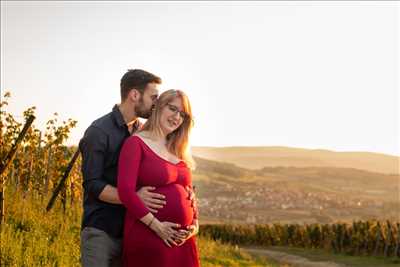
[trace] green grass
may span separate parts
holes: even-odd
[[[331,261],[353,267],[396,267],[400,266],[400,259],[392,257],[393,258],[385,258],[382,256],[377,257],[369,256],[355,256],[343,254],[334,254],[321,249],[308,249],[288,247],[270,247],[267,249],[271,250],[283,252],[290,254],[301,256],[310,260],[311,261]]]
[[[1,229],[1,260],[2,266],[79,266],[79,259],[80,255],[79,250],[80,214],[78,214],[78,205],[72,208],[64,215],[59,209],[48,213],[45,212],[45,204],[38,201],[31,201],[30,197],[23,199],[18,192],[12,195],[7,194],[6,203],[6,213],[5,222]]]
[[[287,265],[282,265],[264,257],[254,256],[244,251],[236,246],[228,245],[217,241],[213,241],[204,237],[198,238],[198,242],[201,258],[200,256],[201,266],[204,267],[225,267],[229,266],[234,267],[266,267],[289,266]]]
[[[30,195],[23,199],[21,193],[8,190],[6,196],[6,213],[5,222],[1,227],[1,266],[11,266],[15,267],[34,266],[79,266],[80,253],[79,240],[81,213],[81,203],[76,203],[67,207],[67,211],[64,215],[58,201],[56,206],[49,213],[45,212],[46,201],[33,200]],[[254,267],[261,266],[274,267],[280,265],[268,260],[253,256],[233,246],[227,245],[201,237],[198,240],[201,264],[204,267]]]

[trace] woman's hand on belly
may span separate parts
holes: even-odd
[[[176,240],[179,235],[179,231],[173,228],[179,228],[182,226],[179,224],[165,221],[161,222],[156,218],[154,218],[152,223],[151,223],[150,227],[164,242],[168,247],[172,247],[171,244],[176,246],[178,245],[174,240],[175,238]]]
[[[184,244],[187,240],[198,234],[199,230],[199,224],[197,219],[196,218],[193,222],[193,224],[186,227],[186,230],[180,229],[182,230],[179,230],[178,238],[174,240],[176,241],[176,242],[179,246]]]

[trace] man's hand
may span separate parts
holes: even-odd
[[[199,227],[198,220],[194,220],[192,225],[190,225],[185,228],[187,228],[186,230],[180,229],[177,237],[175,237],[175,241],[178,247],[184,244],[187,240],[198,234],[199,230]]]
[[[195,189],[196,189],[194,185],[192,190],[189,186],[186,186],[185,188],[188,193],[188,199],[192,202],[192,206],[196,211],[197,209],[197,199],[195,193]]]
[[[193,190],[190,186],[186,186],[185,189],[187,191],[188,195],[188,199],[192,201],[196,198],[195,193],[195,188],[193,185]]]
[[[148,209],[153,213],[158,213],[157,209],[161,209],[166,204],[165,197],[164,195],[152,192],[149,191],[154,190],[157,188],[149,186],[145,186],[145,187],[140,188],[140,190],[136,192],[139,197],[143,202]]]

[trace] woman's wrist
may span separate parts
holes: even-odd
[[[155,220],[155,216],[153,216],[149,223],[147,225],[150,229],[151,227],[151,226],[154,220]]]
[[[158,232],[160,222],[154,215],[154,219],[153,217],[151,224],[149,223],[148,227],[155,232]]]

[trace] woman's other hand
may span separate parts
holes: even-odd
[[[173,228],[180,228],[181,226],[182,225],[166,221],[162,222],[161,223],[158,219],[154,218],[154,220],[151,224],[150,227],[164,242],[168,247],[172,247],[171,244],[177,246],[179,245],[174,241],[179,235],[179,231]]]
[[[194,220],[192,225],[187,226],[186,229],[187,230],[179,230],[179,232],[176,239],[175,237],[175,240],[176,244],[179,246],[183,244],[189,239],[198,234],[199,230],[199,227],[198,220]]]

